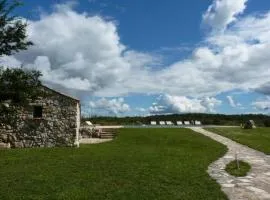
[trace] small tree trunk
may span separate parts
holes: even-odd
[[[236,152],[235,154],[235,158],[237,165],[237,169],[239,169],[240,168],[239,163],[238,157]]]

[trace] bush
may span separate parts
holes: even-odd
[[[264,121],[264,126],[266,127],[270,127],[270,119]]]

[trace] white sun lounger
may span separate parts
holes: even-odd
[[[177,121],[177,123],[176,121],[177,125],[183,125],[182,121]]]
[[[201,125],[201,121],[195,121],[195,125]]]
[[[174,124],[170,121],[166,121],[166,124],[168,125],[172,125]]]
[[[156,125],[158,123],[155,121],[151,121],[151,125]]]
[[[160,121],[159,124],[161,125],[165,125],[165,121]]]
[[[190,125],[190,122],[188,121],[184,121],[184,125]]]

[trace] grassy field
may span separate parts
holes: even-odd
[[[158,199],[175,200],[173,199],[192,200],[208,200],[227,199],[224,193],[220,190],[220,186],[213,180],[209,176],[206,171],[209,164],[226,153],[226,147],[206,137],[187,129],[121,129],[118,138],[112,142],[93,145],[85,145],[80,148],[24,149],[0,150],[0,200],[9,199],[66,199],[118,199]]]
[[[229,138],[237,142],[248,146],[259,151],[266,153],[266,154],[270,154],[270,128],[260,128],[252,129],[232,128],[206,128],[206,130],[208,130]]]

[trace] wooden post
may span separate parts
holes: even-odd
[[[238,156],[237,155],[237,151],[235,154],[235,158],[237,165],[237,169],[239,169],[240,168],[239,163]]]

